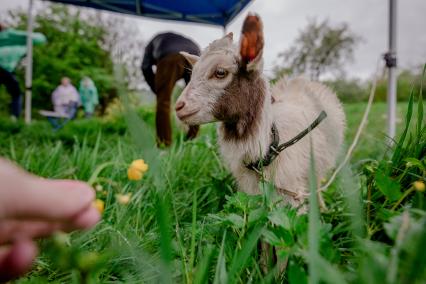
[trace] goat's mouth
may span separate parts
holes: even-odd
[[[199,112],[199,110],[196,110],[192,111],[188,113],[179,113],[178,111],[177,115],[179,119],[183,121],[188,118],[194,115]]]

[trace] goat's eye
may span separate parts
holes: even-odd
[[[215,77],[219,79],[222,79],[226,77],[227,73],[227,71],[225,69],[221,68],[217,68],[215,72]]]

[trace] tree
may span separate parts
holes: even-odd
[[[146,44],[140,33],[135,18],[126,18],[121,15],[110,13],[105,13],[98,11],[91,12],[87,10],[85,14],[88,20],[88,21],[102,27],[107,31],[102,40],[102,47],[110,52],[113,63],[119,65],[124,65],[126,73],[125,78],[128,88],[133,89],[141,89],[141,84],[144,79],[141,70],[141,66],[144,48]]]
[[[320,76],[326,72],[342,72],[342,67],[345,62],[353,59],[353,51],[355,46],[359,39],[356,35],[351,32],[347,24],[342,24],[334,27],[329,24],[327,19],[318,24],[316,20],[310,20],[306,28],[302,30],[292,46],[287,50],[279,54],[279,58],[283,58],[284,64],[275,68],[275,72],[278,76],[284,74],[303,74],[309,76],[311,79],[318,80]]]

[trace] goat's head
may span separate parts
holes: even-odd
[[[214,41],[203,51],[200,57],[183,52],[181,53],[193,67],[191,80],[180,96],[175,107],[178,118],[187,124],[196,125],[216,121],[226,121],[235,120],[245,94],[243,89],[249,87],[241,80],[250,81],[254,74],[259,74],[262,68],[263,62],[262,56],[263,44],[263,37],[262,24],[260,18],[256,15],[248,15],[244,22],[242,32],[239,49],[233,42],[233,34],[230,33],[222,38]]]

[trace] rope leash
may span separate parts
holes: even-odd
[[[346,154],[344,159],[335,170],[330,178],[324,186],[318,188],[317,192],[321,193],[323,191],[329,187],[335,179],[340,171],[342,170],[344,166],[349,160],[353,152],[359,141],[360,136],[364,128],[367,121],[368,115],[369,115],[374,98],[378,79],[380,70],[380,63],[382,59],[380,56],[376,66],[376,71],[370,92],[368,102],[364,114],[360,123],[353,141]],[[384,73],[384,68],[383,71]]]

